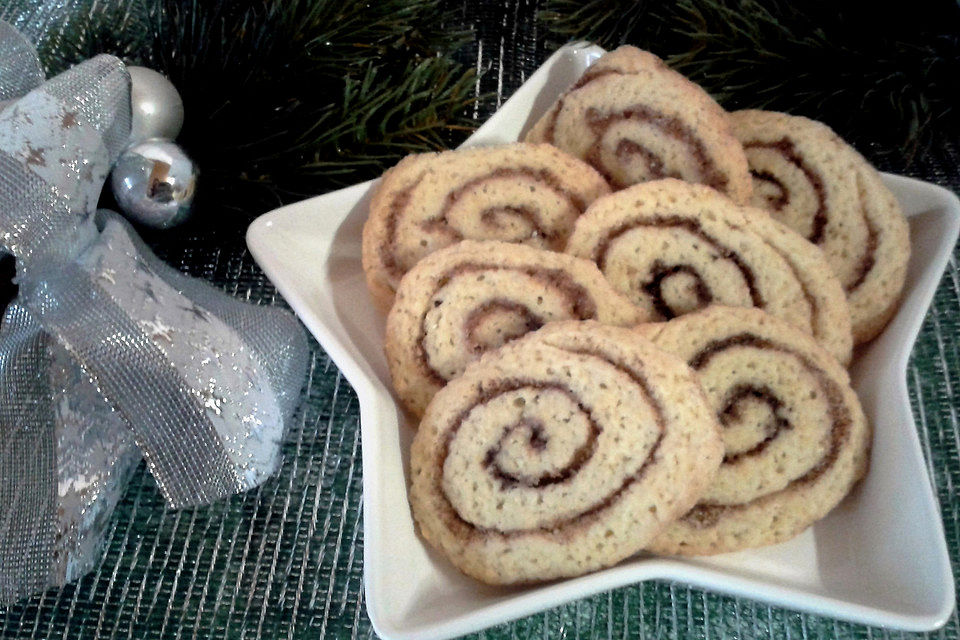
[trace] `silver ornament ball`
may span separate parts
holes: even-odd
[[[151,227],[163,229],[174,226],[184,221],[189,216],[199,171],[194,163],[179,146],[167,140],[151,139],[132,144],[120,156],[111,173],[111,185],[114,196],[123,213],[131,220]]]
[[[149,68],[137,66],[127,66],[131,81],[131,99],[132,115],[130,141],[135,142],[153,138],[175,139],[182,127],[184,119],[184,108],[182,99],[173,84],[163,75]]]

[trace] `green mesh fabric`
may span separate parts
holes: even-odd
[[[106,557],[95,572],[59,591],[49,591],[0,612],[0,636],[7,638],[375,638],[365,611],[362,583],[362,484],[358,402],[353,390],[315,342],[312,366],[289,440],[281,473],[258,490],[203,509],[165,511],[154,481],[141,467],[126,494],[109,533]],[[930,634],[910,634],[844,623],[707,592],[676,583],[648,582],[592,597],[474,635],[485,639],[568,638],[765,638],[958,638],[960,630],[956,611],[943,629]],[[942,514],[954,572],[960,563],[960,271],[956,249],[909,362],[908,383],[919,435]],[[462,0],[462,23],[476,28],[477,44],[461,55],[485,71],[477,92],[491,95],[480,103],[475,116],[481,121],[517,88],[546,55],[537,36],[536,0],[512,0],[483,6]],[[230,293],[266,305],[284,304],[245,250],[242,227],[191,237],[156,234],[150,241],[162,258],[189,274],[205,277]],[[905,169],[896,155],[855,139],[860,149],[884,170],[904,173],[960,191],[960,140],[944,140],[942,146]]]

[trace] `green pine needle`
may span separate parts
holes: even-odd
[[[351,0],[271,0],[239,9],[227,1],[185,3],[166,0],[155,39],[154,57],[183,95],[188,119],[182,137],[205,173],[203,193],[222,207],[260,213],[265,208],[373,177],[408,153],[440,149],[458,143],[472,128],[466,110],[473,100],[473,72],[451,61],[452,54],[467,41],[467,33],[442,28],[450,19],[435,0],[389,0],[373,3]]]
[[[649,3],[643,0],[628,2],[621,0],[587,0],[583,2],[575,0],[548,0],[538,18],[548,26],[548,47],[552,50],[572,40],[587,40],[609,49],[629,42],[637,33],[648,28],[649,24],[646,20],[651,12]]]

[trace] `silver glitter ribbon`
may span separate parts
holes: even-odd
[[[119,59],[100,55],[44,83],[34,49],[15,29],[0,21],[0,145],[0,249],[16,257],[19,294],[0,325],[0,604],[72,580],[91,568],[99,558],[100,541],[125,484],[142,454],[170,508],[204,504],[259,485],[276,470],[286,421],[299,398],[309,354],[303,329],[288,311],[245,304],[196,279],[185,276],[156,258],[125,220],[109,211],[95,211],[99,195],[111,166],[127,142],[130,128],[129,76]]]

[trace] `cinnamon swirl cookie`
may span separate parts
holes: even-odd
[[[584,74],[533,127],[524,138],[529,142],[548,142],[593,165],[616,188],[654,179],[673,177],[710,186],[743,203],[750,200],[751,182],[743,149],[731,132],[726,113],[705,91],[668,67],[656,55],[628,46],[624,46],[601,57]]]
[[[597,200],[577,222],[566,251],[595,262],[612,285],[654,318],[666,320],[715,304],[760,308],[791,323],[811,334],[841,362],[849,362],[852,348],[849,312],[842,290],[820,250],[760,210],[738,205],[709,187],[668,179],[637,185]]]
[[[665,323],[641,326],[638,330],[660,347],[682,358],[694,369],[721,424],[725,448],[724,461],[714,482],[691,511],[666,529],[647,549],[662,554],[714,554],[781,542],[795,536],[833,509],[867,470],[871,433],[859,402],[850,385],[846,370],[809,337],[790,325],[756,309],[715,307]]]
[[[464,241],[435,253],[422,260],[403,277],[387,319],[385,348],[395,390],[409,411],[419,417],[435,393],[483,353],[553,321],[595,319],[606,324],[630,326],[649,318],[608,284],[593,263],[567,255],[514,244],[491,241]]]
[[[612,565],[640,550],[670,522],[693,506],[716,472],[723,453],[717,421],[690,369],[676,358],[657,349],[634,331],[588,322],[557,322],[485,355],[437,393],[427,409],[411,448],[411,507],[423,537],[465,573],[490,584],[523,583],[577,575]]]
[[[409,156],[385,174],[371,201],[369,217],[363,231],[362,261],[369,288],[378,302],[388,303],[404,273],[426,255],[463,239],[497,240],[521,243],[543,249],[562,250],[576,217],[598,196],[609,192],[609,188],[601,176],[589,166],[551,146],[516,143],[508,145]]]
[[[849,301],[855,342],[862,343],[876,336],[895,312],[904,284],[910,251],[909,229],[898,203],[871,165],[824,124],[801,117],[772,112],[745,110],[731,114],[734,131],[745,147],[754,181],[754,203],[769,210],[774,217],[797,231],[822,249],[844,288]]]

